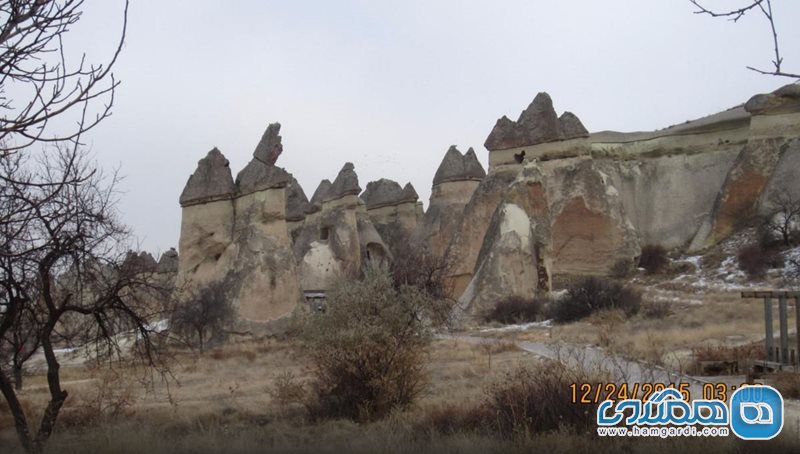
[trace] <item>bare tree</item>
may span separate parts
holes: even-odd
[[[175,308],[170,325],[172,329],[181,334],[187,339],[196,338],[200,353],[204,351],[208,338],[221,335],[224,328],[235,316],[235,310],[226,294],[224,284],[220,282],[214,282],[193,293]]]
[[[794,235],[800,226],[800,199],[792,196],[784,192],[776,192],[769,197],[768,201],[773,210],[763,219],[764,226],[767,230],[776,234],[780,237],[785,246],[790,246]]]
[[[153,275],[126,264],[125,260],[129,231],[118,221],[115,209],[117,175],[106,177],[87,158],[77,145],[71,148],[60,146],[34,160],[25,152],[0,161],[0,175],[7,179],[13,177],[15,183],[0,187],[0,294],[0,350],[15,349],[14,334],[24,322],[28,338],[39,344],[45,360],[50,399],[35,431],[23,410],[7,370],[0,366],[0,389],[14,418],[17,433],[24,450],[39,453],[53,431],[60,411],[68,395],[60,380],[59,347],[78,347],[91,357],[111,361],[125,360],[133,364],[160,365],[155,341],[156,331],[150,322],[163,318],[160,302],[171,290],[160,285]]]
[[[11,364],[15,389],[20,391],[23,386],[24,364],[40,349],[40,341],[38,334],[40,326],[36,312],[32,306],[28,306],[19,311],[17,315],[18,319],[13,323],[7,334],[4,346],[7,351],[3,352],[3,361]]]
[[[769,24],[774,48],[774,59],[772,62],[774,69],[770,70],[759,69],[748,65],[746,68],[761,74],[779,76],[800,79],[800,73],[785,72],[782,68],[783,60],[780,51],[778,34],[775,23],[775,17],[772,6],[771,0],[749,0],[746,5],[739,8],[725,11],[715,11],[708,9],[702,5],[700,0],[690,0],[690,2],[698,8],[694,14],[705,14],[714,17],[718,17],[727,18],[735,22],[753,11],[760,12]]]
[[[436,255],[425,243],[418,241],[408,242],[408,246],[396,252],[390,266],[390,272],[396,286],[403,285],[415,286],[433,298],[452,300],[454,291],[451,276],[455,268],[454,256],[448,246],[440,255]]]
[[[5,0],[0,3],[0,112],[0,142],[3,154],[23,149],[35,143],[73,141],[111,115],[115,89],[118,85],[111,71],[121,51],[126,33],[128,4],[126,0],[121,35],[110,60],[104,64],[89,64],[84,54],[75,64],[68,61],[70,55],[65,34],[81,19],[83,0]],[[76,126],[63,128],[56,132],[48,126],[58,117],[67,117]]]

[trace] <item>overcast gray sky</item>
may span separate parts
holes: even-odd
[[[280,121],[285,151],[277,163],[296,175],[309,198],[322,178],[333,179],[346,160],[354,162],[361,184],[382,177],[413,183],[426,205],[433,176],[447,148],[454,143],[463,151],[472,145],[486,166],[488,153],[481,145],[499,116],[517,117],[540,90],[551,94],[557,111],[574,111],[590,131],[609,129],[628,131],[656,129],[722,110],[743,102],[755,93],[771,91],[791,80],[758,75],[745,69],[746,64],[769,68],[772,49],[766,21],[755,14],[736,23],[695,15],[688,0],[650,1],[635,0],[395,1],[194,1],[132,0],[128,37],[115,73],[120,80],[113,116],[91,134],[87,141],[103,166],[120,168],[125,177],[120,209],[146,249],[159,252],[178,244],[181,216],[177,198],[198,160],[215,145],[230,159],[234,175],[247,163],[267,123]],[[83,20],[70,32],[69,45],[86,51],[90,60],[101,61],[109,54],[121,22],[122,1],[89,0]],[[800,1],[774,0],[786,69],[800,72]],[[708,6],[733,6],[747,2],[708,0]]]

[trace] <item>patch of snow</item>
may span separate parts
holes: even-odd
[[[154,332],[159,333],[163,332],[169,329],[169,319],[164,319],[156,322],[147,324],[146,327],[149,330]]]
[[[689,256],[685,257],[681,260],[691,263],[696,266],[699,271],[701,263],[703,257],[699,255],[694,255],[696,256]]]
[[[503,207],[503,214],[504,214],[500,228],[501,235],[505,235],[506,233],[513,232],[517,234],[523,242],[523,246],[529,244],[530,236],[530,220],[524,210],[515,204],[505,204]]]
[[[501,327],[493,328],[485,328],[480,330],[480,332],[499,332],[520,331],[524,331],[533,328],[544,328],[552,326],[552,320],[547,320],[539,322],[532,322],[520,324],[506,325]]]

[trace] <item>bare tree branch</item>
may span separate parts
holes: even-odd
[[[732,21],[736,22],[748,13],[754,10],[759,10],[767,20],[770,26],[775,56],[772,62],[774,69],[770,70],[759,69],[751,66],[745,68],[761,74],[800,79],[800,73],[786,72],[782,70],[783,59],[780,52],[778,35],[775,23],[775,19],[771,3],[771,0],[753,0],[748,4],[740,8],[722,12],[710,10],[703,6],[699,0],[690,0],[690,2],[698,8],[695,14],[704,14],[714,17],[725,17]]]

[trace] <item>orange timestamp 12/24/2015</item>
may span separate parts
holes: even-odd
[[[670,387],[679,391],[684,400],[689,401],[693,399],[690,383],[685,382],[677,383],[648,383],[573,383],[569,385],[571,402],[577,404],[597,404],[608,399],[613,401],[630,399],[647,400],[654,393]],[[731,393],[737,389],[738,385],[729,385],[725,383],[703,383],[701,399],[710,400],[719,400],[726,401]]]

